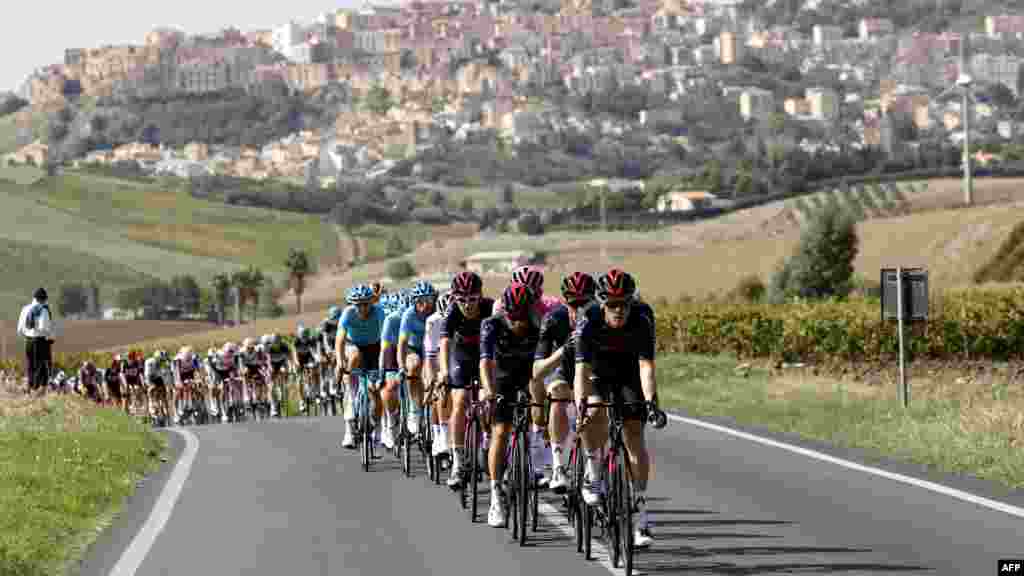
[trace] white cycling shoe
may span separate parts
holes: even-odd
[[[605,488],[603,480],[592,480],[588,477],[585,477],[583,484],[581,487],[581,495],[585,503],[590,506],[595,506],[599,504],[604,496]]]
[[[566,476],[564,466],[555,466],[549,484],[550,489],[556,494],[562,494],[566,493],[568,486],[568,479]]]
[[[355,441],[352,429],[352,424],[346,421],[344,437],[341,444],[342,448],[349,449],[355,449]]]
[[[497,528],[505,527],[505,522],[506,512],[504,508],[504,504],[502,494],[492,491],[490,508],[488,514],[488,525]]]
[[[394,436],[392,431],[392,427],[390,424],[386,424],[380,436],[382,443],[387,450],[391,450],[394,449]]]
[[[646,548],[651,546],[653,542],[653,538],[650,532],[648,512],[646,506],[646,498],[637,498],[634,505],[636,516],[634,534],[634,547],[639,548]]]

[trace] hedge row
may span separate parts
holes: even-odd
[[[898,335],[895,321],[882,321],[879,301],[875,299],[856,299],[847,301],[795,302],[780,305],[760,304],[680,303],[657,310],[659,347],[662,351],[710,354],[729,351],[742,358],[766,358],[817,363],[846,362],[889,362],[898,357]],[[1024,287],[998,291],[965,291],[933,295],[929,321],[912,326],[905,344],[909,357],[938,360],[1024,360]]]

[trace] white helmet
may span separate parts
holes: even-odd
[[[267,346],[273,343],[271,334],[264,334],[261,338],[261,343],[265,346]]]
[[[256,352],[262,355],[265,351],[265,347],[261,342],[260,344],[256,345]]]
[[[251,337],[246,337],[248,338],[245,338],[242,345],[243,349],[251,349],[255,343],[255,339]]]

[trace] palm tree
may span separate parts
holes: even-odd
[[[262,288],[266,280],[261,270],[250,265],[248,269],[235,271],[231,277],[231,282],[238,290],[239,307],[244,310],[247,303],[251,302],[255,305],[258,305],[259,293],[259,289]]]
[[[214,296],[218,309],[220,322],[224,323],[225,309],[228,296],[228,292],[232,284],[232,278],[224,273],[218,273],[213,278],[211,282],[214,292]]]
[[[301,300],[305,287],[305,279],[312,271],[306,251],[292,248],[285,263],[289,271],[289,275],[292,282],[292,288],[295,294],[298,313],[302,314],[302,304]]]

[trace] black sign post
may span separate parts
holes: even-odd
[[[882,268],[880,275],[882,321],[897,319],[899,350],[899,371],[898,394],[905,409],[909,406],[909,387],[906,379],[904,341],[904,323],[926,321],[928,317],[928,272],[921,268],[898,268]]]

